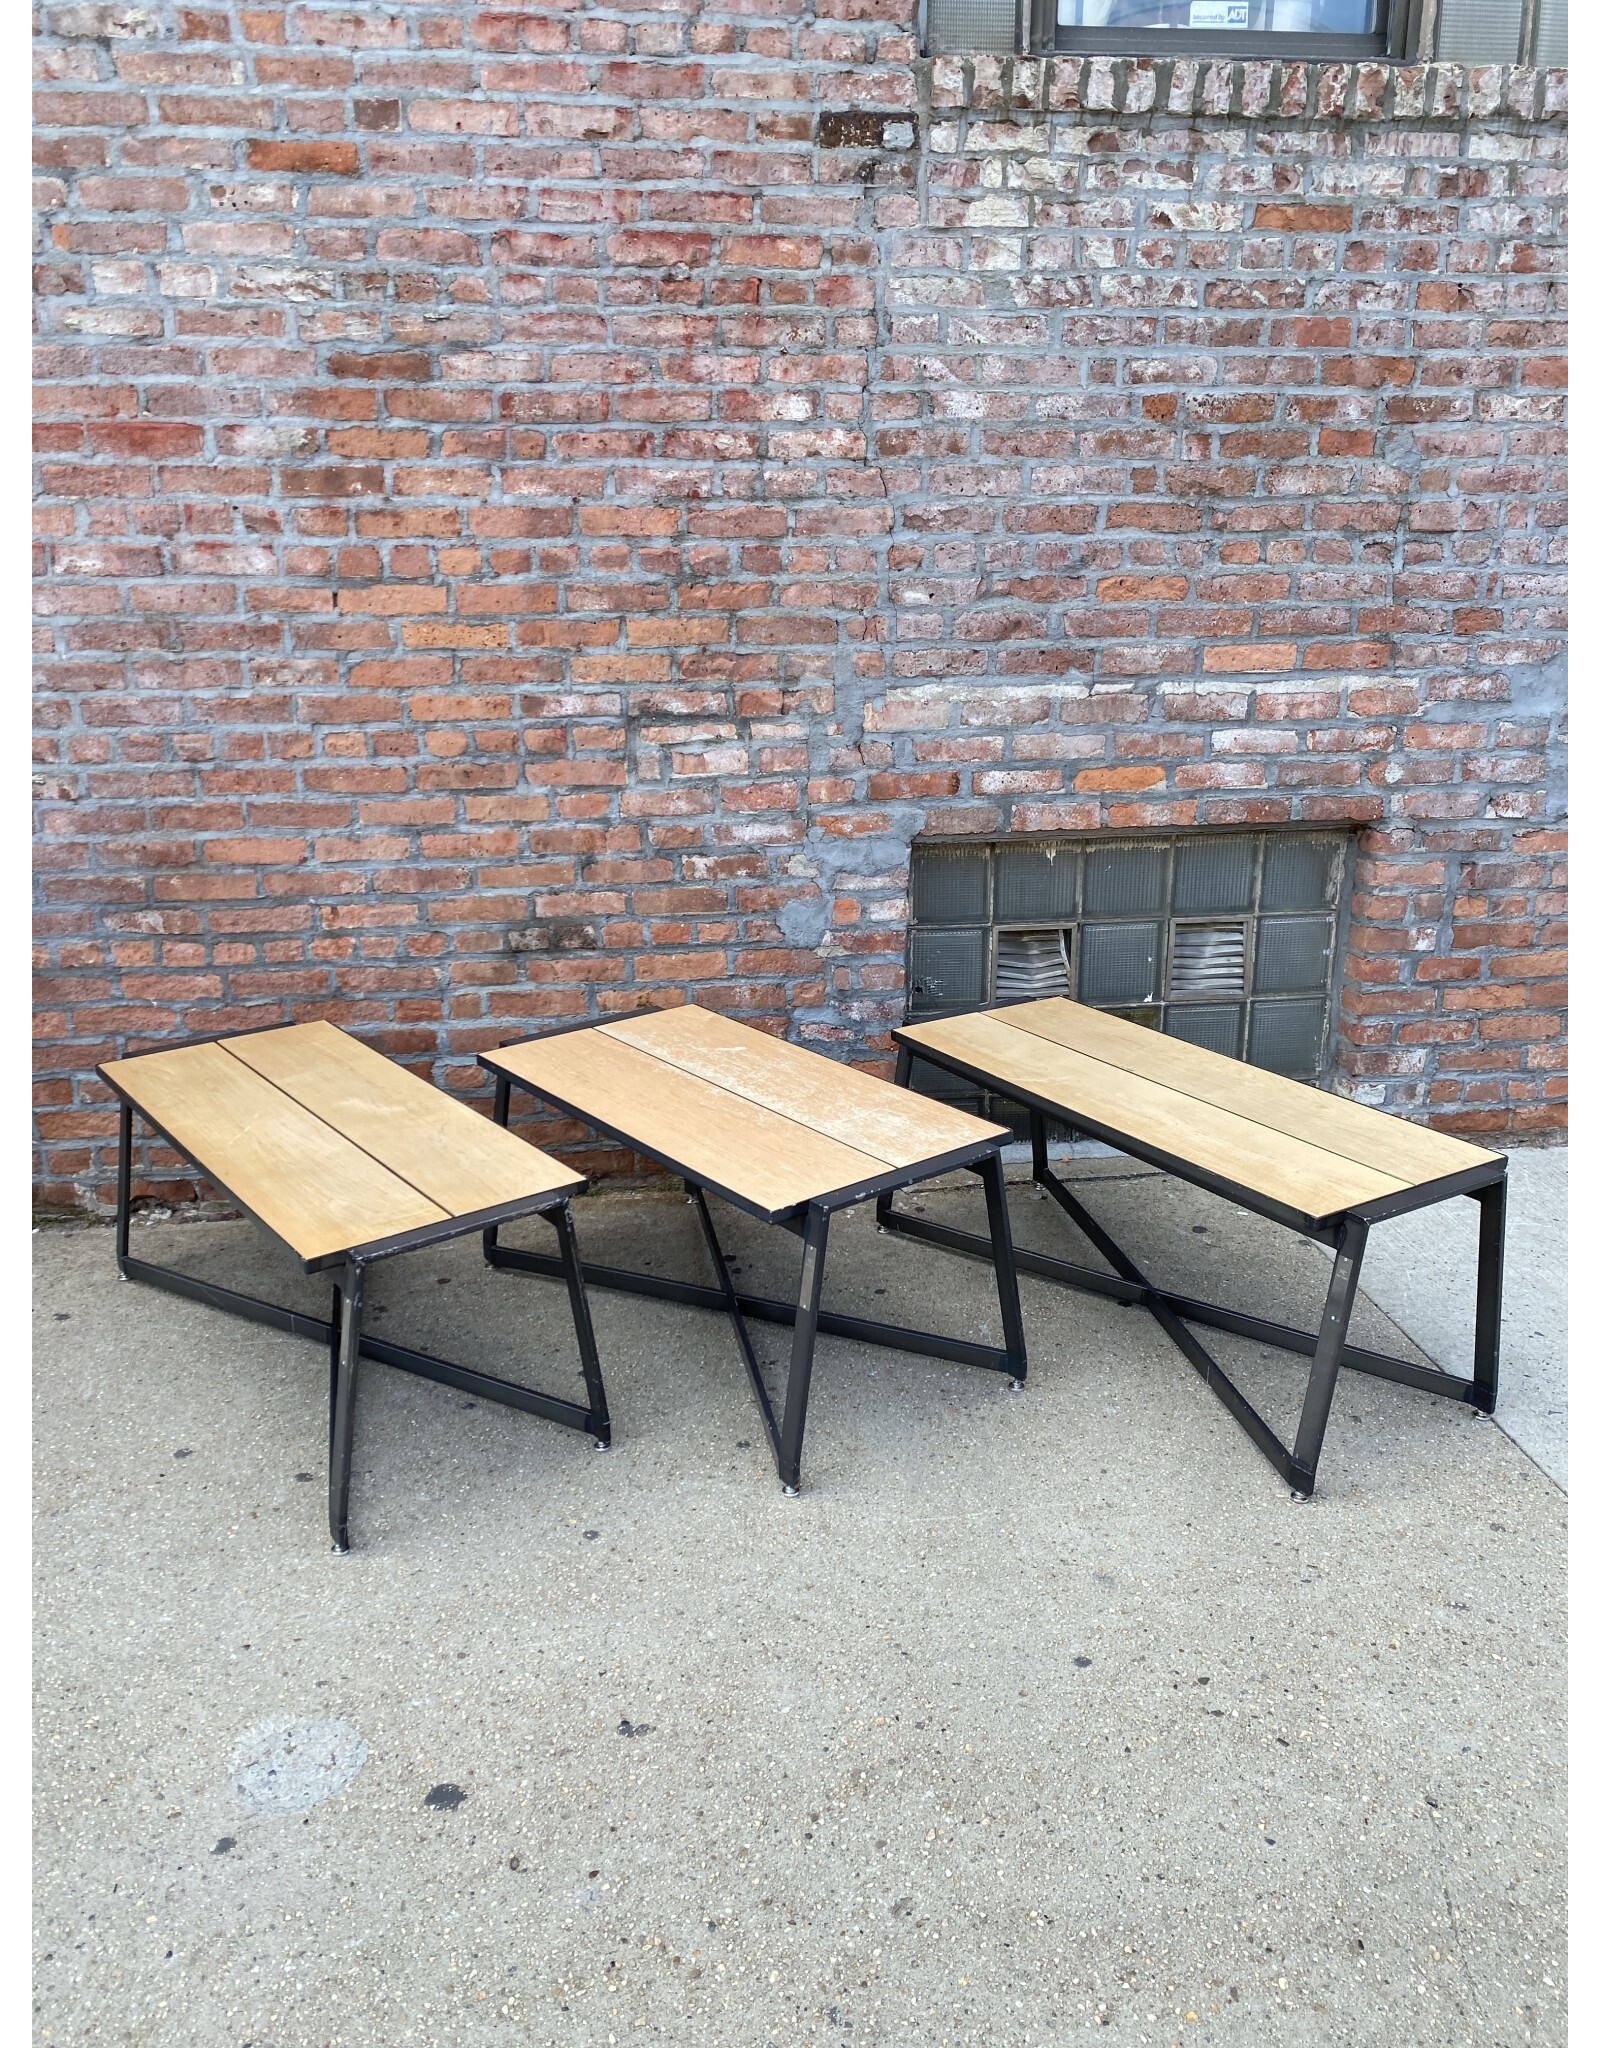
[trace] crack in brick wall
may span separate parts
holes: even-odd
[[[1342,821],[1361,834],[1337,1042],[1338,1086],[1458,1130],[1538,1135],[1563,1120],[1563,325],[1565,73],[1491,67],[918,58],[910,0],[488,8],[47,4],[39,32],[39,1183],[51,1203],[104,1204],[116,1125],[92,1066],[132,1044],[284,1017],[333,1016],[462,1093],[483,1094],[475,1052],[547,1022],[688,994],[838,1053],[877,1059],[902,1012],[908,847],[916,836]],[[155,1153],[144,1185],[183,1189]]]

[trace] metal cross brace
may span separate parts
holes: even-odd
[[[1048,1166],[1044,1115],[1029,1107],[1033,1180],[1054,1199],[1112,1268],[1110,1274],[1018,1247],[1013,1254],[1018,1270],[1148,1310],[1299,1498],[1311,1496],[1339,1371],[1346,1367],[1470,1405],[1485,1415],[1493,1412],[1497,1393],[1500,1313],[1503,1281],[1506,1185],[1504,1177],[1465,1191],[1481,1205],[1473,1378],[1469,1379],[1351,1344],[1348,1333],[1371,1218],[1354,1209],[1328,1230],[1300,1232],[1332,1247],[1335,1261],[1320,1325],[1311,1333],[1175,1293],[1154,1284]],[[1292,1450],[1275,1433],[1188,1326],[1194,1322],[1311,1358],[1310,1378]],[[980,1259],[990,1256],[984,1237],[893,1211],[892,1192],[879,1198],[876,1218],[883,1228]],[[900,1080],[904,1083],[911,1063],[902,1056]]]

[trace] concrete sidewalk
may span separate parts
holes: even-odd
[[[1030,1383],[827,1339],[820,1342],[802,1496],[782,1498],[723,1319],[598,1291],[593,1306],[618,1441],[604,1456],[570,1433],[374,1366],[362,1380],[350,1556],[328,1551],[324,1508],[326,1360],[317,1347],[115,1279],[108,1229],[48,1229],[37,1244],[37,2038],[55,2043],[318,2048],[588,2044],[1151,2043],[1437,2048],[1564,2040],[1564,1496],[1503,1431],[1456,1406],[1351,1374],[1339,1389],[1314,1502],[1298,1505],[1146,1314],[1024,1280]],[[1070,1167],[1111,1229],[1178,1285],[1310,1325],[1326,1278],[1322,1253],[1211,1198],[1119,1161]],[[557,1285],[485,1270],[471,1241],[380,1269],[377,1329],[554,1387],[577,1381],[567,1308]],[[828,1293],[888,1318],[992,1336],[998,1321],[987,1269],[879,1235],[859,1211],[835,1225]],[[140,1253],[325,1312],[325,1299],[243,1223],[140,1226]],[[659,1193],[586,1198],[576,1212],[587,1255],[698,1275],[700,1256],[683,1200]],[[1296,1412],[1304,1368],[1219,1337],[1228,1364],[1280,1428]],[[746,1280],[790,1290],[797,1252],[785,1235],[727,1219]],[[1050,1249],[1071,1242],[1057,1211],[1014,1190],[1018,1237]],[[971,1218],[982,1198],[969,1189],[916,1195],[930,1215]],[[1407,1351],[1405,1336],[1364,1301],[1357,1337]]]
[[[1567,1484],[1567,1272],[1568,1173],[1566,1148],[1522,1149],[1509,1154],[1505,1309],[1502,1323],[1501,1392],[1495,1419],[1565,1492]],[[1439,1365],[1461,1375],[1471,1371],[1476,1262],[1476,1217],[1470,1204],[1460,1201],[1392,1220],[1372,1232],[1362,1278],[1364,1291]]]

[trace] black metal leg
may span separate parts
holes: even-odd
[[[1033,1179],[1042,1186],[1049,1174],[1048,1155],[1045,1120],[1041,1112],[1029,1110],[1029,1129]]]
[[[689,1198],[697,1213],[724,1307],[732,1323],[741,1355],[775,1458],[779,1455],[780,1436],[770,1397],[734,1284],[701,1187],[693,1182],[685,1182]]]
[[[1336,1239],[1334,1269],[1318,1334],[1308,1387],[1294,1444],[1293,1459],[1298,1471],[1292,1477],[1297,1491],[1307,1496],[1312,1492],[1322,1444],[1346,1344],[1367,1233],[1366,1222],[1352,1216],[1341,1226]]]
[[[901,1047],[897,1052],[894,1086],[905,1088],[909,1087],[912,1062],[910,1053]],[[875,1218],[879,1227],[887,1227],[893,1208],[893,1191],[886,1191],[877,1197],[875,1205]]]
[[[131,1164],[133,1111],[130,1104],[124,1101],[120,1107],[116,1226],[116,1251],[120,1278],[128,1278],[125,1268],[128,1259],[131,1198]]]
[[[546,1213],[556,1231],[585,1384],[589,1398],[590,1426],[600,1446],[608,1446],[611,1440],[609,1414],[569,1204],[565,1201]]]
[[[550,1265],[566,1274],[589,1403],[588,1407],[362,1333],[362,1268],[348,1259],[333,1290],[331,1315],[328,1321],[130,1255],[130,1229],[133,1107],[125,1101],[120,1104],[116,1229],[116,1250],[120,1276],[329,1347],[329,1522],[336,1547],[348,1549],[348,1502],[356,1379],[360,1355],[460,1391],[535,1414],[609,1442],[610,1426],[596,1348],[567,1204],[556,1222],[563,1257]],[[496,1264],[508,1255],[495,1252],[493,1230],[485,1232],[485,1250]],[[497,1109],[503,1122],[507,1089],[497,1088]]]
[[[1155,1286],[1049,1167],[1043,1144],[1043,1117],[1030,1116],[1035,1178],[1042,1192],[1051,1196],[1113,1269],[1108,1273],[1025,1249],[1013,1251],[1017,1270],[1151,1311],[1164,1330],[1290,1486],[1298,1493],[1310,1494],[1338,1368],[1342,1367],[1489,1410],[1494,1398],[1504,1226],[1503,1183],[1482,1191],[1484,1218],[1480,1240],[1478,1345],[1473,1381],[1347,1342],[1348,1325],[1368,1224],[1364,1218],[1348,1218],[1342,1232],[1308,1234],[1336,1249],[1336,1265],[1322,1326],[1309,1333]],[[1189,1328],[1196,1323],[1306,1356],[1314,1364],[1295,1449],[1285,1446]],[[879,1220],[893,1232],[971,1257],[994,1259],[992,1238],[907,1214],[882,1215]],[[1328,1325],[1331,1313],[1337,1329],[1337,1346]]]
[[[348,1522],[350,1478],[358,1364],[361,1346],[362,1268],[352,1259],[344,1269],[337,1340],[337,1383],[329,1471],[329,1525],[334,1546],[341,1551],[349,1550]]]
[[[1502,1179],[1476,1194],[1480,1207],[1473,1374],[1471,1404],[1485,1415],[1493,1414],[1497,1402],[1508,1184]]]
[[[813,1207],[806,1214],[802,1270],[797,1302],[778,1462],[780,1480],[790,1494],[799,1490],[801,1456],[827,1246],[828,1218],[826,1211]]]
[[[498,1073],[495,1078],[493,1121],[502,1128],[508,1128],[511,1083],[508,1076]],[[491,1226],[482,1233],[482,1246],[485,1259],[492,1264],[499,1236],[498,1226]]]
[[[1002,1347],[930,1331],[909,1329],[821,1308],[820,1299],[830,1212],[808,1206],[801,1223],[791,1212],[771,1219],[804,1239],[800,1300],[790,1303],[745,1293],[737,1289],[716,1234],[703,1189],[685,1177],[686,1190],[697,1211],[715,1275],[715,1286],[597,1264],[579,1266],[584,1283],[727,1313],[733,1324],[742,1357],[786,1490],[797,1491],[815,1340],[819,1332],[1007,1373],[1020,1384],[1026,1373],[1026,1357],[1015,1278],[1016,1261],[996,1154],[993,1160],[998,1211],[991,1206],[991,1236],[981,1242],[1001,1274],[998,1284],[1006,1344]],[[750,1337],[749,1320],[789,1325],[793,1333],[790,1370],[781,1426]],[[484,1232],[484,1251],[495,1267],[553,1277],[564,1272],[562,1259],[498,1243],[494,1232]],[[503,1125],[508,1117],[511,1078],[497,1075],[495,1120]],[[903,1050],[897,1056],[896,1083],[907,1086],[913,1061]],[[887,1190],[876,1197],[879,1221],[891,1217],[891,1197]],[[980,1169],[983,1161],[954,1155],[950,1163]],[[858,1198],[870,1199],[870,1183]]]
[[[1026,1382],[1027,1362],[1014,1250],[1012,1243],[1007,1199],[1001,1157],[997,1154],[979,1163],[978,1171],[983,1183],[1005,1345],[1013,1372],[1013,1384],[1019,1388]]]
[[[337,1283],[333,1286],[329,1326],[328,1455],[331,1467],[333,1456],[335,1424],[340,1377],[340,1350],[342,1338],[342,1288]]]

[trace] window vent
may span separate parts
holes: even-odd
[[[1039,931],[1001,931],[997,936],[995,979],[995,998],[997,1002],[1032,1000],[1070,994],[1070,968],[1066,931],[1059,929]]]
[[[1175,925],[1172,942],[1169,993],[1173,998],[1194,997],[1243,996],[1245,988],[1246,930],[1242,922],[1210,925]]]

